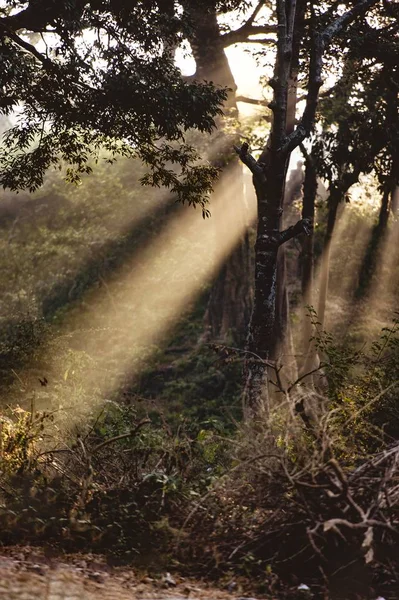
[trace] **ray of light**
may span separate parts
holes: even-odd
[[[332,295],[343,300],[348,300],[352,297],[353,291],[356,288],[361,264],[371,237],[373,223],[363,215],[360,215],[355,208],[353,210],[350,206],[345,208],[342,212],[334,232],[331,248],[330,264],[333,266],[334,271],[330,279],[330,290]]]
[[[60,402],[67,407],[72,395],[81,399],[83,404],[89,402],[97,403],[110,398],[115,390],[142,369],[143,364],[189,307],[193,300],[211,280],[221,263],[229,255],[248,224],[238,216],[231,199],[242,196],[242,181],[236,178],[236,172],[227,170],[217,186],[211,205],[213,217],[209,220],[203,220],[200,211],[187,207],[182,207],[156,238],[130,259],[99,288],[88,291],[80,305],[66,316],[61,327],[61,333],[49,349],[43,351],[42,363],[50,381],[54,382]],[[68,365],[62,339],[70,347],[73,360]],[[250,220],[255,217],[255,204],[251,204]],[[87,406],[87,411],[92,410],[93,406]]]
[[[357,309],[352,319],[351,330],[355,335],[360,335],[367,340],[375,339],[381,329],[391,323],[394,315],[394,311],[398,309],[397,300],[397,294],[399,286],[398,275],[399,253],[399,219],[395,219],[389,226],[377,250],[377,256],[375,274],[372,279],[368,295]]]
[[[359,215],[356,209],[349,206],[340,208],[337,218],[329,251],[330,253],[327,298],[326,317],[324,326],[328,329],[333,329],[337,323],[345,322],[347,309],[347,304],[356,285],[363,256],[365,254],[372,230],[372,223]],[[327,249],[323,249],[323,253],[319,261],[319,266],[316,270],[314,303],[317,310],[318,295],[323,274],[320,267],[323,263],[323,256]]]

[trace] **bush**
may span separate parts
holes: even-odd
[[[351,351],[336,344],[333,338],[323,333],[316,341],[325,358],[324,369],[329,384],[323,395],[303,386],[303,380],[289,391],[280,389],[281,402],[272,407],[267,415],[241,427],[231,446],[232,468],[197,505],[186,525],[191,540],[181,549],[190,557],[196,548],[195,562],[204,570],[218,575],[229,570],[257,577],[269,584],[276,580],[306,582],[315,591],[329,586],[330,591],[338,586],[346,599],[356,592],[365,598],[377,588],[379,595],[399,588],[399,563],[396,550],[399,536],[399,442],[399,421],[393,419],[398,396],[398,320],[391,327],[383,330],[381,337],[368,352]],[[300,419],[297,408],[300,401],[308,418]]]
[[[80,548],[108,551],[112,554],[126,558],[133,556],[144,558],[156,547],[159,561],[163,552],[168,552],[193,498],[201,495],[218,473],[225,456],[225,451],[221,443],[217,442],[210,423],[206,424],[207,429],[197,427],[197,435],[188,435],[184,421],[174,433],[166,422],[154,428],[148,418],[139,418],[133,409],[111,403],[83,430],[57,435],[53,414],[15,409],[2,418],[1,443],[2,452],[0,485],[2,500],[0,520],[2,527],[0,537],[3,544],[26,542],[36,543],[51,542],[70,550]]]

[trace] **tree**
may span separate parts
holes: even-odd
[[[397,152],[398,107],[397,102],[397,51],[396,22],[384,21],[380,15],[378,30],[372,29],[365,19],[359,19],[352,27],[352,36],[336,42],[336,51],[340,51],[343,58],[341,75],[327,93],[322,94],[319,105],[319,126],[317,134],[313,135],[310,152],[301,144],[306,166],[303,196],[303,217],[314,218],[315,202],[318,176],[329,185],[328,212],[323,250],[320,261],[320,287],[317,308],[319,328],[324,330],[329,276],[330,251],[338,212],[349,199],[348,193],[352,185],[357,183],[360,175],[374,172],[377,176],[383,193],[379,221],[372,236],[360,270],[357,296],[365,292],[366,283],[376,263],[378,245],[387,225],[390,204],[395,186],[395,159]],[[312,295],[313,275],[313,235],[303,242],[303,253],[301,258],[303,315],[305,306],[313,305],[315,300]],[[303,322],[302,352],[304,356],[303,373],[307,373],[318,365],[317,351],[310,339],[312,334],[311,320],[307,317]]]
[[[328,218],[320,269],[321,275],[318,308],[318,319],[324,329],[329,273],[330,250],[338,211],[343,204],[351,187],[358,182],[360,175],[375,172],[379,180],[383,196],[380,219],[359,276],[361,288],[365,286],[376,257],[377,241],[386,229],[390,199],[396,186],[397,172],[394,165],[397,160],[398,104],[397,96],[398,74],[387,47],[383,52],[374,52],[372,66],[369,61],[369,48],[375,38],[375,31],[371,31],[367,23],[357,23],[356,34],[350,42],[344,65],[343,74],[330,94],[321,104],[321,120],[324,130],[314,146],[318,174],[329,182]],[[389,48],[397,53],[398,45],[394,38],[389,43]],[[380,36],[379,46],[385,45],[387,32],[385,28],[385,37]]]
[[[294,34],[298,16],[302,13],[297,8],[296,0],[276,0],[277,42],[274,75],[269,83],[273,90],[273,100],[271,104],[273,119],[269,139],[258,160],[252,156],[246,143],[236,148],[239,158],[252,171],[258,204],[258,225],[256,245],[255,299],[249,334],[247,370],[247,402],[251,410],[257,410],[267,387],[267,363],[275,358],[275,335],[278,248],[284,243],[302,232],[309,232],[312,224],[306,218],[284,231],[279,230],[288,161],[292,152],[310,133],[314,125],[319,92],[322,82],[323,56],[332,39],[343,32],[350,24],[378,2],[374,0],[363,0],[340,15],[335,3],[328,9],[315,3],[310,4],[307,34],[311,37],[311,47],[308,65],[308,82],[305,108],[295,130],[287,135],[287,120],[289,85],[292,64],[296,59],[294,55]]]
[[[0,152],[1,185],[13,189],[27,188],[32,191],[42,184],[45,171],[61,159],[69,163],[68,178],[75,181],[81,173],[90,171],[89,159],[97,156],[101,147],[115,154],[137,155],[148,165],[149,171],[143,182],[167,187],[182,201],[204,206],[217,169],[208,163],[200,162],[196,151],[185,142],[185,133],[190,127],[209,133],[215,125],[214,118],[221,114],[220,105],[226,97],[225,91],[208,83],[184,82],[169,50],[171,45],[178,43],[185,31],[185,23],[174,15],[172,19],[157,0],[122,2],[110,0],[72,0],[61,3],[55,0],[32,0],[28,2],[5,0],[0,7],[0,52],[2,59],[0,110],[6,116],[17,110],[16,124],[5,134]]]

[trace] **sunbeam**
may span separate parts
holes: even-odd
[[[79,304],[71,307],[63,318],[59,333],[49,346],[43,345],[39,362],[50,386],[40,393],[41,402],[45,404],[51,397],[51,385],[56,386],[59,403],[55,408],[68,408],[73,404],[72,395],[78,396],[84,406],[75,407],[69,418],[81,418],[83,413],[92,411],[94,406],[110,398],[126,379],[136,375],[170,330],[185,313],[196,296],[203,291],[245,230],[247,223],[238,217],[232,199],[242,194],[242,183],[228,168],[217,185],[211,203],[213,217],[203,221],[200,211],[182,206],[165,225],[157,237],[145,245],[129,259],[98,288],[87,290]],[[255,205],[250,203],[250,221],[255,218]],[[18,381],[23,383],[28,375],[23,372],[18,374]],[[70,354],[72,348],[75,360],[70,363],[64,358]]]
[[[362,337],[368,340],[375,338],[381,329],[391,322],[397,306],[398,280],[395,275],[399,261],[399,249],[398,245],[399,233],[399,220],[395,219],[388,227],[377,249],[375,273],[370,283],[370,289],[363,301],[357,305],[357,309],[353,316],[351,323],[351,331],[357,335],[361,332]]]

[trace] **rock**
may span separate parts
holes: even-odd
[[[313,595],[309,586],[303,583],[301,583],[297,588],[298,591],[301,592],[301,596],[302,596],[305,598],[312,598],[313,596]]]
[[[35,564],[31,564],[33,565],[28,565],[28,570],[36,573],[39,575],[44,576],[46,573],[46,567],[45,565]]]
[[[225,586],[228,592],[231,593],[238,588],[237,583],[233,580],[232,580]]]
[[[175,580],[171,575],[168,571],[162,579],[162,582],[164,586],[169,587],[175,587],[177,584]]]
[[[101,573],[97,571],[95,572],[93,572],[89,573],[89,578],[94,581],[98,583],[104,583],[104,573]]]

